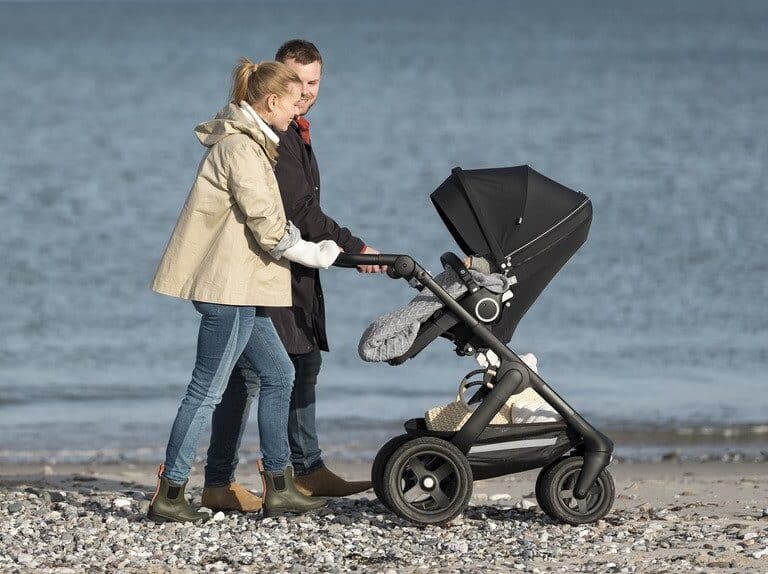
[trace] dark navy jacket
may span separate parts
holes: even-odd
[[[303,239],[314,242],[331,238],[348,253],[359,253],[365,246],[364,242],[325,214],[320,207],[320,177],[317,162],[311,145],[306,145],[299,134],[298,126],[293,122],[285,133],[280,134],[279,156],[275,171],[287,219],[293,222],[300,231]],[[291,263],[292,289],[293,306],[289,308],[269,308],[268,312],[287,351],[293,354],[309,353],[316,348],[329,351],[326,333],[324,303],[318,270]]]

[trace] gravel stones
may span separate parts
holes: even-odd
[[[62,491],[49,491],[50,501],[54,503],[66,502],[66,493]]]
[[[112,500],[112,506],[118,510],[125,509],[131,507],[133,501],[129,499],[120,497]]]
[[[264,518],[259,514],[216,513],[204,524],[155,524],[145,518],[146,501],[130,492],[67,492],[55,498],[50,490],[37,492],[0,489],[0,571],[71,572],[286,572],[293,573],[340,572],[454,573],[550,572],[643,573],[714,571],[761,572],[768,552],[768,523],[757,516],[735,522],[684,511],[682,506],[656,507],[646,504],[615,511],[594,525],[573,527],[555,523],[533,506],[504,495],[477,496],[464,514],[445,526],[418,528],[395,517],[376,500],[365,498],[331,500],[329,507],[313,515]]]
[[[18,513],[22,511],[24,507],[22,503],[18,502],[11,502],[7,507],[8,512],[12,514]]]

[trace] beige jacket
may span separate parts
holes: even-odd
[[[277,261],[268,254],[286,234],[288,226],[273,169],[277,158],[277,146],[235,104],[230,104],[213,119],[196,127],[195,132],[201,143],[209,148],[199,166],[196,179],[184,205],[152,283],[152,289],[156,292],[181,298],[221,304],[282,307],[291,305],[291,283],[289,262],[284,259]]]

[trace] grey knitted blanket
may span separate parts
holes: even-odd
[[[408,350],[416,338],[421,324],[443,305],[438,298],[427,289],[425,289],[407,304],[388,314],[379,317],[362,334],[358,348],[359,355],[364,361],[375,362],[386,361],[400,356]],[[509,280],[503,274],[486,274],[470,269],[470,273],[479,286],[487,288],[496,293],[501,293],[509,288]],[[454,298],[468,290],[453,269],[448,268],[433,279]]]

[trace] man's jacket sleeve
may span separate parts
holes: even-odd
[[[298,150],[294,149],[293,142],[289,140],[281,143],[279,150],[279,157],[275,171],[287,217],[300,231],[303,238],[310,241],[318,241],[326,239],[332,239],[348,253],[360,253],[366,244],[359,238],[353,235],[349,229],[340,226],[330,217],[323,212],[319,204],[317,192],[313,188],[305,174]]]

